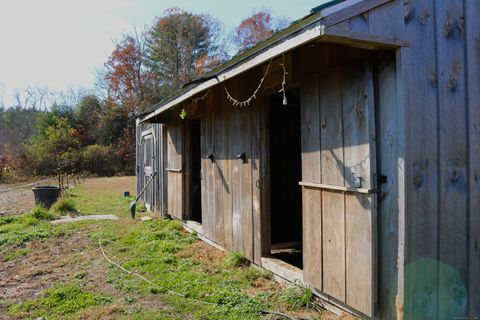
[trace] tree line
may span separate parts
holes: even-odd
[[[115,47],[97,76],[97,84],[93,90],[75,89],[60,93],[54,93],[43,87],[36,86],[15,93],[13,105],[6,105],[0,94],[0,176],[10,173],[33,175],[54,175],[61,166],[69,171],[84,172],[101,175],[130,174],[134,173],[135,157],[135,115],[143,112],[187,83],[214,69],[237,54],[253,46],[287,25],[286,18],[274,18],[266,8],[256,12],[243,21],[229,34],[218,20],[207,14],[195,14],[176,7],[167,10],[142,31],[136,30],[123,36],[115,42]]]

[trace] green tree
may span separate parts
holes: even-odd
[[[54,116],[52,124],[45,128],[44,133],[39,133],[32,139],[32,143],[28,147],[29,162],[35,174],[53,174],[59,166],[70,165],[74,165],[71,163],[66,163],[65,160],[75,158],[72,154],[75,154],[81,147],[81,140],[79,136],[78,130],[72,127],[68,120],[65,118]]]
[[[147,34],[146,43],[146,58],[148,64],[157,75],[160,86],[170,90],[177,89],[180,85],[192,80],[204,72],[218,65],[226,55],[219,44],[220,42],[221,27],[217,20],[208,15],[202,15],[190,13],[176,7],[167,9],[162,17],[157,18]]]

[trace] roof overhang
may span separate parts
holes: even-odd
[[[157,116],[203,91],[228,80],[302,45],[315,41],[335,43],[370,49],[389,49],[408,46],[407,42],[400,39],[386,37],[369,33],[357,32],[336,26],[342,22],[369,10],[389,2],[393,0],[346,0],[332,7],[327,8],[319,14],[311,15],[304,19],[307,21],[297,28],[273,37],[273,41],[266,41],[265,45],[253,48],[234,63],[221,70],[212,77],[207,78],[182,94],[159,106],[153,111],[138,118],[137,124],[150,121]]]

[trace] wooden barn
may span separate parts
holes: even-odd
[[[337,0],[313,9],[311,14],[240,55],[205,77],[188,84],[179,92],[137,118],[137,182],[139,191],[152,174],[157,173],[143,199],[149,208],[182,220],[186,228],[197,231],[201,238],[216,246],[241,252],[254,263],[289,281],[299,279],[329,304],[364,318],[389,319],[480,319],[480,0]]]

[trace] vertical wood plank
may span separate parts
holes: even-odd
[[[206,106],[204,113],[204,117],[201,128],[202,134],[202,149],[204,153],[202,157],[202,180],[203,185],[202,192],[202,217],[203,227],[207,236],[215,241],[215,221],[216,217],[215,204],[215,193],[214,170],[215,163],[212,163],[207,157],[211,154],[215,155],[215,148],[213,136],[214,118],[213,114],[214,110],[213,100],[209,97],[206,101]]]
[[[480,207],[480,99],[480,20],[477,15],[480,11],[480,1],[465,1],[466,43],[467,60],[468,64],[467,69],[469,118],[469,189],[470,195],[469,202],[469,275],[468,279],[469,289],[469,311],[468,315],[472,317],[480,317]]]
[[[374,277],[374,254],[372,244],[375,240],[374,233],[373,221],[376,221],[375,211],[372,205],[372,195],[367,195],[345,194],[346,252],[346,304],[360,311],[368,316],[373,316],[374,312],[374,303],[375,299],[373,289],[375,280]]]
[[[463,1],[452,0],[436,1],[437,14],[436,19],[437,31],[436,35],[437,43],[438,64],[442,70],[438,76],[439,111],[440,117],[440,170],[439,247],[439,258],[441,263],[439,270],[439,309],[438,314],[444,317],[455,317],[466,316],[466,303],[467,299],[465,287],[468,279],[467,254],[467,215],[468,187],[467,183],[466,106],[464,27]],[[458,274],[457,277],[451,275],[451,268]],[[457,294],[453,295],[454,290]]]
[[[301,130],[302,152],[302,180],[308,182],[321,183],[320,142],[320,122],[318,90],[318,79],[308,79],[302,83],[301,92]]]
[[[232,134],[231,124],[233,111],[231,104],[224,98],[219,106],[224,108],[225,124],[225,137],[226,139],[224,149],[225,158],[223,163],[224,183],[223,196],[224,194],[224,204],[223,208],[224,212],[225,230],[225,239],[226,247],[233,250],[233,195],[232,191],[233,187],[232,182],[232,146],[229,138]],[[224,95],[223,90],[221,94],[224,97]]]
[[[212,115],[211,117],[213,125],[212,131],[213,133],[212,139],[214,140],[215,160],[212,165],[214,184],[214,194],[212,194],[212,198],[214,198],[215,214],[215,223],[214,240],[225,247],[226,244],[225,238],[226,234],[225,229],[227,228],[225,218],[224,202],[226,185],[224,179],[224,170],[227,154],[225,153],[227,140],[226,142],[225,109],[221,104],[215,103],[213,107]],[[211,93],[211,101],[216,101],[216,90]]]
[[[439,206],[438,189],[439,178],[438,165],[438,113],[437,85],[438,69],[436,63],[435,19],[434,0],[419,0],[408,3],[405,7],[405,37],[410,40],[411,45],[408,50],[409,56],[409,63],[403,68],[406,99],[406,114],[409,118],[406,122],[407,145],[406,150],[407,156],[405,190],[406,204],[405,233],[406,231],[405,269],[404,318],[437,319],[437,294],[438,282],[437,271],[429,268],[423,268],[416,262],[423,258],[434,262],[438,261],[438,211]]]
[[[344,194],[339,192],[322,191],[322,219],[323,225],[322,229],[323,241],[323,291],[329,295],[345,303],[345,267],[346,263],[345,258],[345,219]]]
[[[379,275],[380,279],[379,292],[379,297],[382,319],[395,319],[397,314],[395,299],[398,292],[394,292],[398,285],[398,272],[397,259],[403,252],[399,253],[399,213],[398,198],[399,192],[397,163],[399,142],[400,138],[398,136],[401,131],[398,127],[396,114],[397,110],[396,91],[396,74],[395,56],[378,64],[378,77],[375,85],[377,89],[377,108],[379,121],[377,125],[378,129],[379,163],[379,174],[386,176],[386,182],[380,185],[379,204]]]
[[[342,101],[341,84],[341,68],[329,69],[321,78],[319,85],[320,115],[321,151],[321,179],[322,183],[340,186],[344,186],[344,168],[343,145]]]
[[[362,63],[354,65],[352,63],[345,72],[342,84],[343,119],[344,141],[344,155],[345,177],[345,185],[348,187],[353,187],[372,188],[372,172],[371,168],[372,162],[370,157],[371,139],[370,132],[372,124],[371,121],[371,107],[374,101],[372,73],[370,67]]]
[[[376,172],[374,94],[372,69],[370,65],[363,63],[348,65],[348,72],[344,72],[342,88],[344,143],[345,185],[351,187],[375,188],[376,184],[373,180],[373,176]],[[345,194],[346,274],[346,304],[369,316],[373,316],[376,299],[376,270],[377,266],[376,255],[376,207],[373,203],[377,200],[374,195]]]
[[[242,240],[243,244],[242,246],[244,255],[250,260],[253,260],[253,217],[252,204],[253,200],[252,193],[252,168],[251,164],[252,158],[251,138],[252,130],[252,112],[253,108],[247,108],[241,111],[241,118],[242,152],[246,152],[247,163],[243,164],[240,160],[236,159],[240,164],[241,178],[240,176],[241,192],[241,220],[243,236]]]
[[[263,98],[261,98],[257,101],[252,117],[252,154],[251,159],[252,181],[252,193],[253,227],[253,252],[254,262],[259,265],[261,265],[261,258],[263,254],[262,250],[263,246],[262,241],[264,222],[262,218],[261,196],[261,162],[264,161],[261,157],[261,148],[264,142],[261,130],[261,122],[264,117],[260,116],[265,112],[266,106]]]
[[[303,187],[302,191],[303,207],[303,242],[303,267],[304,279],[308,284],[321,291],[323,290],[323,278],[322,271],[323,267],[322,254],[322,195],[320,190]]]

